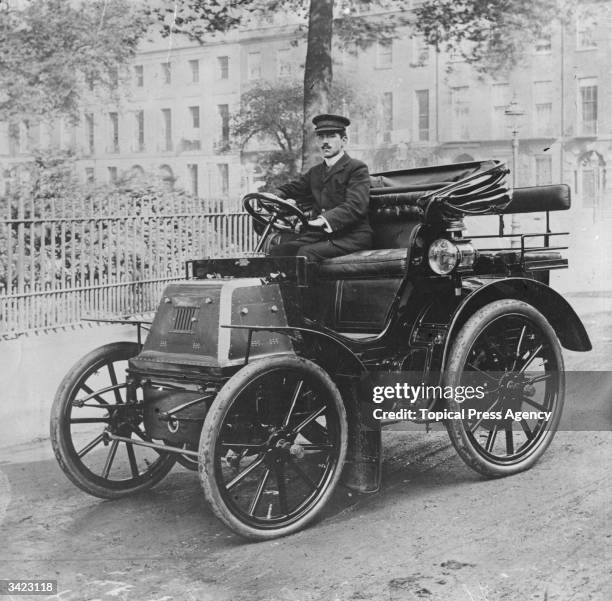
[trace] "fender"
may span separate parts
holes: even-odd
[[[590,351],[592,347],[589,337],[580,319],[571,306],[559,293],[541,282],[528,278],[517,277],[500,279],[494,278],[475,277],[463,279],[463,291],[466,295],[454,311],[451,317],[443,350],[442,369],[444,369],[452,341],[460,328],[477,309],[493,301],[511,298],[528,302],[544,315],[551,325],[564,348],[574,351]]]

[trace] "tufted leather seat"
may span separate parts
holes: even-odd
[[[408,269],[410,257],[410,248],[397,248],[395,249],[385,249],[365,250],[326,260],[319,264],[318,274],[321,279],[378,278],[403,277]]]

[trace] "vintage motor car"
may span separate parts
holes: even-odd
[[[592,348],[583,324],[566,300],[548,285],[551,270],[567,267],[561,233],[551,231],[548,212],[570,208],[570,189],[564,184],[510,190],[505,184],[508,171],[502,162],[490,160],[373,174],[370,209],[375,248],[309,265],[304,257],[271,258],[260,252],[273,233],[308,223],[301,209],[285,201],[260,194],[247,194],[243,204],[262,234],[256,253],[232,257],[188,260],[185,279],[167,285],[152,323],[126,317],[116,321],[137,325],[137,341],[108,344],[88,354],[64,377],[52,407],[51,438],[57,460],[72,483],[96,497],[115,499],[141,491],[161,482],[176,462],[199,473],[205,497],[215,514],[233,531],[249,539],[264,540],[298,531],[318,515],[339,482],[364,493],[377,491],[381,481],[381,428],[406,416],[415,423],[443,422],[456,451],[469,467],[486,477],[508,476],[532,467],[548,447],[558,427],[564,403],[564,366],[561,348],[585,352]],[[544,232],[504,233],[504,215],[542,212]],[[493,235],[466,236],[465,220],[484,215],[498,215]],[[415,385],[424,394],[401,397],[406,384]],[[479,390],[468,399],[454,393]],[[141,330],[149,330],[143,344]]]

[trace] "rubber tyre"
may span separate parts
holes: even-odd
[[[563,407],[565,390],[564,366],[561,348],[555,332],[544,316],[532,306],[522,301],[511,299],[505,299],[490,303],[477,311],[467,320],[452,344],[443,384],[454,387],[460,385],[462,376],[472,348],[476,348],[486,329],[493,324],[500,324],[509,319],[522,320],[527,324],[533,324],[534,331],[538,331],[547,346],[550,368],[552,393],[555,397],[552,401],[552,414],[545,426],[522,455],[502,461],[491,458],[475,441],[475,437],[469,433],[466,420],[448,419],[445,423],[451,442],[464,462],[471,468],[482,475],[493,478],[512,475],[531,468],[541,457],[553,439],[561,417]],[[447,410],[456,411],[460,409],[462,405],[451,399],[446,406]]]
[[[262,359],[251,363],[240,370],[230,378],[219,392],[206,417],[201,435],[199,448],[200,464],[200,478],[206,499],[216,516],[234,532],[247,539],[260,541],[273,539],[296,532],[315,519],[331,496],[340,477],[347,450],[347,423],[346,412],[340,392],[333,381],[325,371],[313,362],[303,358],[292,356],[282,356]],[[322,489],[303,515],[284,524],[272,528],[256,527],[245,522],[225,500],[216,476],[215,462],[216,458],[215,452],[220,431],[226,417],[239,397],[255,379],[284,370],[298,372],[305,378],[309,378],[326,391],[336,413],[339,436],[337,456],[333,466],[333,472],[326,480]]]
[[[161,455],[151,464],[146,464],[146,469],[135,477],[122,480],[112,480],[101,476],[91,471],[79,457],[74,445],[70,425],[71,413],[74,408],[72,402],[92,374],[110,364],[126,361],[139,353],[139,344],[131,342],[116,342],[99,347],[85,356],[72,367],[61,383],[55,397],[51,412],[50,434],[52,445],[57,461],[66,475],[77,487],[94,496],[107,499],[118,499],[150,488],[162,480],[171,470],[176,460],[172,454]]]

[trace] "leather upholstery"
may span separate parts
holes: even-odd
[[[326,279],[369,278],[377,278],[400,277],[404,276],[408,268],[410,257],[410,248],[394,248],[392,249],[378,249],[361,251],[323,261],[319,265],[318,272],[319,278]]]
[[[563,184],[555,185],[520,188],[514,190],[511,203],[502,211],[505,214],[538,212],[560,210],[568,210],[571,205],[571,195],[569,186]]]

